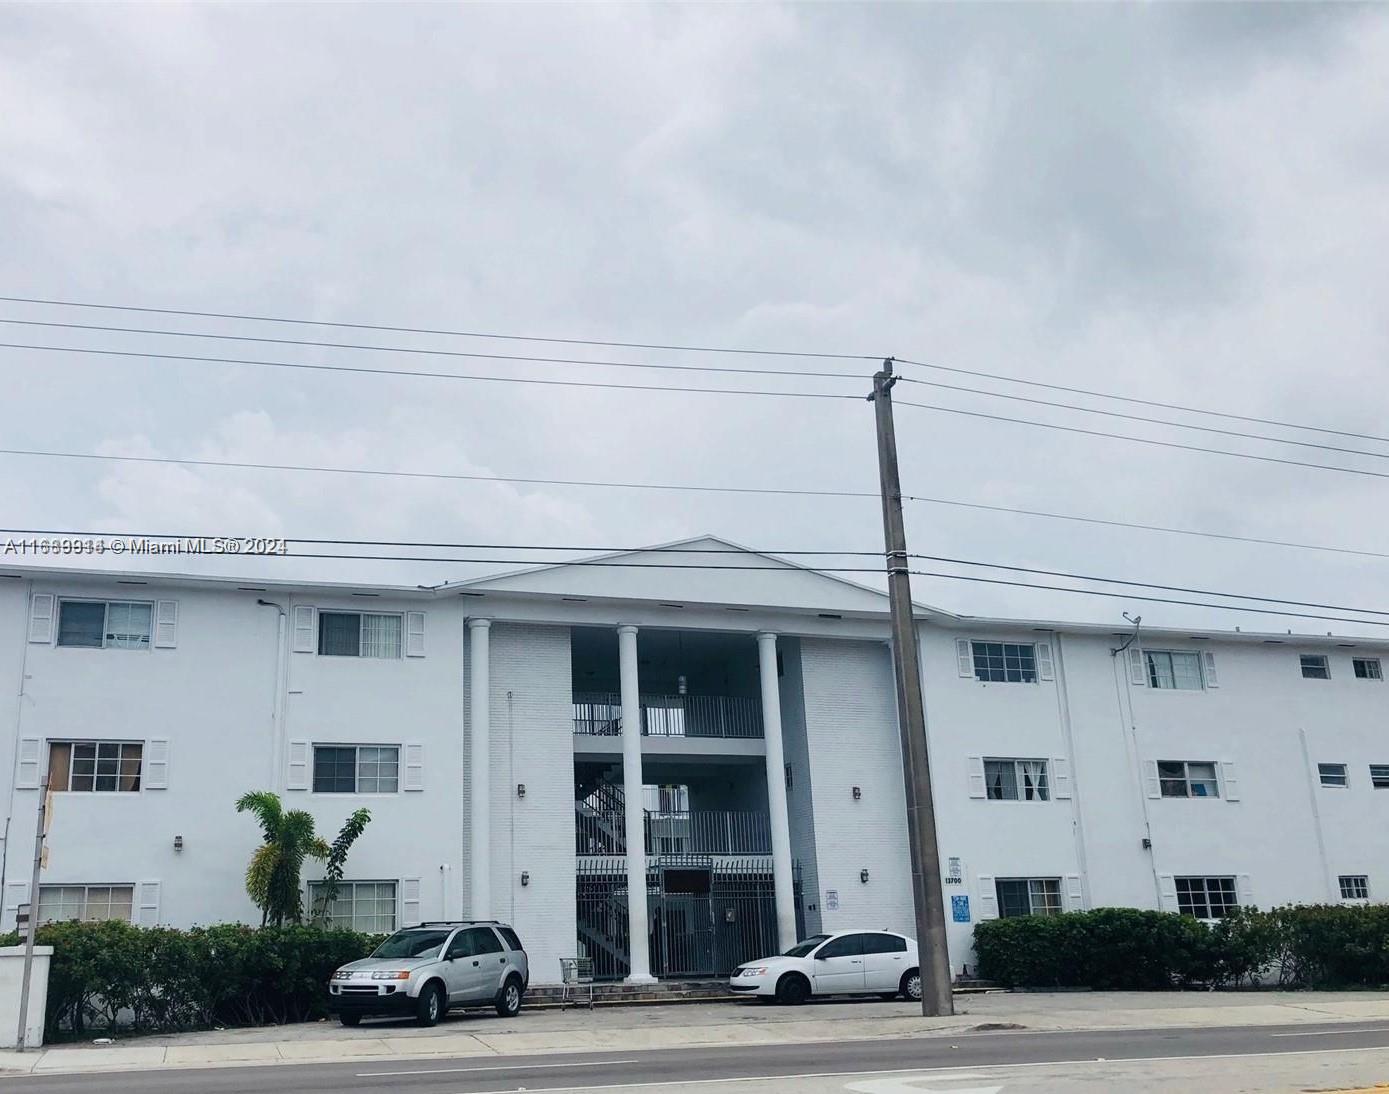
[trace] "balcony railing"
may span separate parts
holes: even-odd
[[[772,853],[768,814],[748,811],[646,812],[644,816],[645,848],[647,855],[743,855]],[[624,855],[626,850],[624,814],[617,812],[596,812],[581,806],[576,808],[576,854],[589,856]]]
[[[763,734],[760,700],[742,697],[698,695],[641,695],[642,735],[656,737],[720,738],[761,738]],[[575,694],[573,701],[574,732],[579,735],[618,736],[621,731],[621,698],[617,693]]]

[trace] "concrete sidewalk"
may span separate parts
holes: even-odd
[[[0,1073],[52,1074],[70,1072],[337,1062],[359,1058],[499,1057],[534,1054],[646,1050],[698,1046],[740,1046],[946,1035],[992,1028],[1058,1031],[1278,1025],[1389,1021],[1389,993],[995,993],[957,998],[955,1017],[924,1019],[912,1004],[871,1001],[822,1002],[794,1008],[762,1006],[750,1001],[681,1006],[525,1011],[515,1019],[501,1020],[482,1012],[454,1016],[432,1029],[419,1029],[404,1021],[369,1022],[353,1030],[330,1022],[133,1038],[110,1046],[66,1045],[26,1053],[0,1052]]]

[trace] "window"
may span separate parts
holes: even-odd
[[[1321,786],[1326,787],[1338,787],[1343,788],[1348,786],[1347,764],[1342,763],[1318,763],[1318,770]]]
[[[151,603],[112,601],[64,601],[60,603],[57,645],[82,648],[150,649],[153,607]]]
[[[1340,875],[1338,881],[1341,899],[1346,900],[1368,900],[1369,896],[1368,879],[1367,875]]]
[[[1144,651],[1150,687],[1157,689],[1202,690],[1203,686],[1199,654],[1194,652],[1172,651]]]
[[[988,682],[1037,682],[1035,647],[1029,644],[1000,643],[973,641],[971,645],[974,673],[978,680]]]
[[[515,951],[519,951],[523,950],[523,946],[519,937],[513,929],[505,926],[497,927],[498,932],[506,943],[509,949]]]
[[[1381,663],[1378,658],[1353,658],[1354,678],[1379,681],[1383,679]]]
[[[1379,765],[1372,764],[1370,767],[1370,775],[1373,788],[1380,789],[1389,789],[1389,764]]]
[[[863,954],[863,934],[852,934],[834,938],[823,946],[816,955],[817,958],[830,958],[856,956]]]
[[[1220,797],[1215,762],[1159,761],[1157,765],[1161,797],[1205,797],[1216,798]]]
[[[1201,919],[1217,919],[1226,917],[1238,907],[1234,877],[1176,877],[1175,884],[1179,912]]]
[[[55,741],[49,743],[49,789],[53,791],[93,792],[135,792],[140,790],[143,743],[98,741]]]
[[[318,651],[319,655],[393,659],[401,657],[402,637],[402,617],[397,615],[338,612],[319,612],[319,636]]]
[[[344,928],[366,933],[389,933],[395,930],[396,914],[396,883],[391,881],[365,882],[344,881],[338,884],[337,895],[326,908],[319,909],[323,899],[323,882],[312,882],[309,887],[310,906],[316,914],[321,914],[326,926]]]
[[[1045,801],[1049,799],[1049,791],[1046,760],[984,759],[986,795],[989,800],[1014,800]]]
[[[339,793],[382,794],[397,792],[399,781],[399,746],[334,746],[314,746],[313,791],[320,793]]]
[[[1326,680],[1330,678],[1328,658],[1324,655],[1305,655],[1300,655],[1301,674],[1303,678]]]
[[[132,919],[133,885],[44,885],[39,888],[37,919],[39,924],[72,920],[86,921],[119,920],[128,922]]]
[[[1023,916],[1046,916],[1060,914],[1062,910],[1060,880],[1051,878],[1035,879],[999,879],[995,882],[999,916],[1003,918]]]
[[[900,936],[876,933],[863,935],[863,953],[868,954],[907,952],[906,940]]]

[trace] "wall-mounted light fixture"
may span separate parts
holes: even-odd
[[[523,783],[518,783],[516,790],[518,799],[524,799],[526,795],[526,785]]]
[[[860,800],[862,796],[862,789],[858,786],[852,786],[852,796],[854,800]]]
[[[175,835],[173,843],[173,849],[177,852],[181,852],[184,847],[184,841],[182,835]]]
[[[530,875],[528,871],[523,871],[520,876],[520,882],[523,887],[528,886],[530,882]]]
[[[869,880],[869,870],[866,868],[860,870],[860,880],[862,884],[867,884]]]

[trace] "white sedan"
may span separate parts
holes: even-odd
[[[916,941],[889,931],[847,930],[811,936],[781,955],[752,961],[734,970],[729,982],[731,991],[792,1004],[805,1003],[811,996],[875,994],[886,1000],[901,997],[917,1002],[922,996]]]

